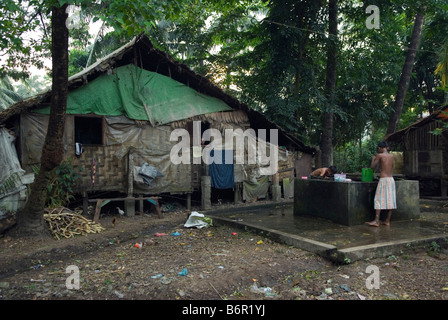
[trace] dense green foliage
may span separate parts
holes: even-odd
[[[76,185],[77,180],[81,178],[80,172],[81,168],[79,167],[75,169],[71,163],[71,159],[65,160],[57,167],[52,171],[51,176],[50,182],[47,186],[46,191],[46,206],[53,208],[57,207],[66,206],[74,197],[73,187]],[[33,166],[33,172],[37,175],[39,171],[39,167]]]

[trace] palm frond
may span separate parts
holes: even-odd
[[[12,104],[21,100],[22,100],[22,96],[21,96],[15,92],[6,88],[4,88],[0,87],[0,110],[3,110],[7,108]]]

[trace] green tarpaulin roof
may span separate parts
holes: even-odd
[[[92,114],[114,116],[123,115],[136,120],[148,120],[153,124],[164,124],[192,117],[197,115],[215,112],[233,110],[229,106],[219,99],[202,94],[177,81],[165,76],[139,68],[132,63],[115,69],[112,75],[103,74],[88,84],[69,92],[67,104],[67,114]],[[50,108],[46,107],[34,111],[41,113],[49,114]]]

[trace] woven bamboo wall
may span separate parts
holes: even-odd
[[[84,146],[84,152],[80,158],[75,157],[75,151],[74,144],[67,149],[66,157],[72,157],[73,159],[72,164],[75,169],[82,168],[79,173],[82,177],[79,181],[75,189],[76,192],[89,191],[116,191],[127,192],[127,162],[126,158],[119,160],[112,155],[120,148],[113,146]],[[92,183],[92,178],[93,160],[95,160],[95,168],[94,183]]]
[[[78,180],[77,186],[75,188],[74,192],[93,191],[117,191],[126,192],[127,188],[127,162],[126,158],[120,160],[113,156],[120,148],[120,146],[104,146],[97,145],[83,146],[84,151],[79,159],[75,155],[74,120],[74,116],[68,114],[66,118],[65,137],[66,149],[65,158],[72,158],[72,165],[82,178]],[[93,160],[95,160],[95,174],[93,184],[92,179]]]

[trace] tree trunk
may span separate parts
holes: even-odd
[[[51,171],[61,163],[63,159],[63,139],[68,90],[68,41],[69,33],[65,23],[68,16],[66,12],[67,4],[60,7],[53,7],[51,20],[52,26],[52,93],[49,122],[46,137],[42,151],[40,169],[33,184],[32,183],[29,196],[23,212],[19,213],[17,221],[19,230],[24,234],[35,235],[39,235],[45,233],[47,229],[43,219],[43,214],[45,205],[47,185],[51,176]]]
[[[320,145],[322,161],[322,166],[326,167],[332,165],[333,159],[333,145],[332,138],[333,140],[334,112],[336,79],[337,49],[337,0],[329,0],[329,35],[327,51],[326,83],[325,88],[325,93],[328,105],[327,110],[324,110],[322,122],[322,132]]]
[[[391,114],[386,134],[386,137],[390,135],[396,131],[402,112],[403,107],[412,72],[415,58],[419,45],[421,36],[425,13],[427,7],[423,7],[417,14],[415,20],[413,29],[410,41],[410,44],[402,71],[394,104],[394,112]]]

